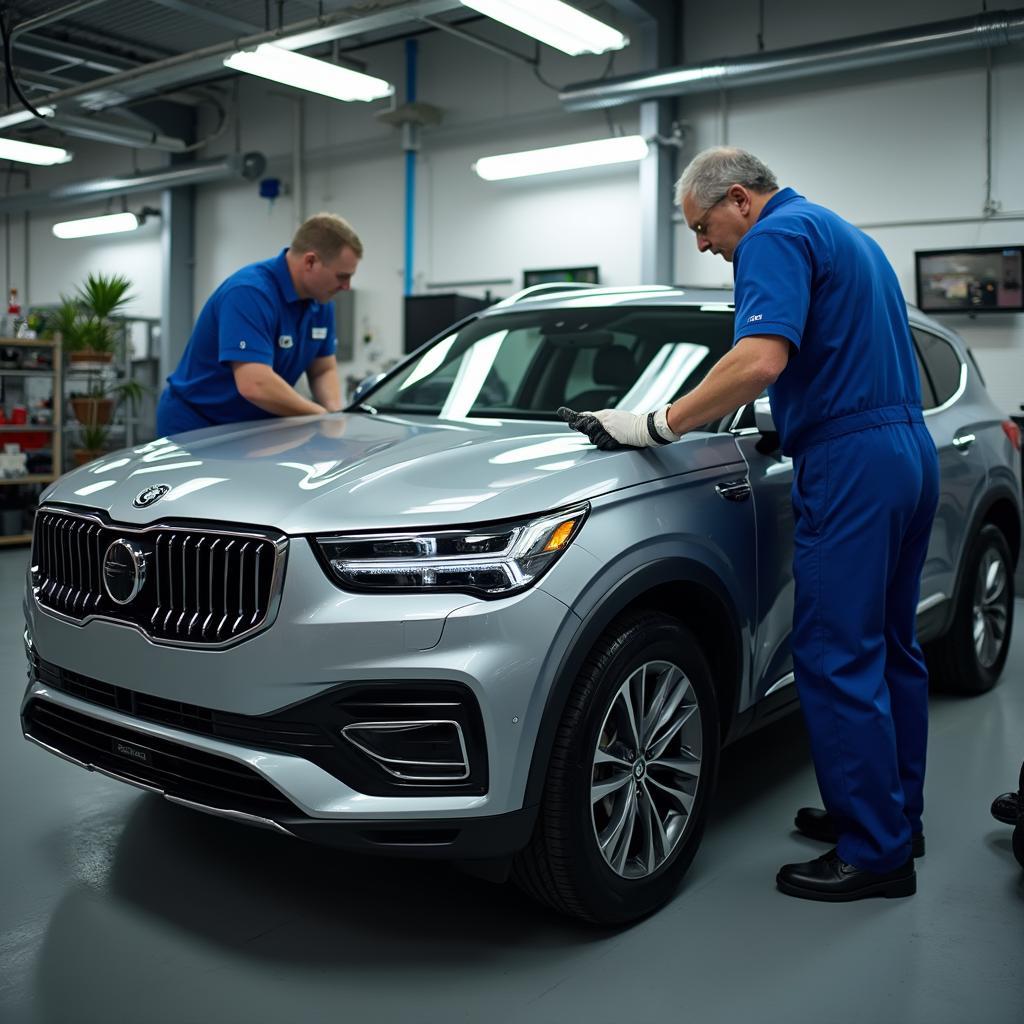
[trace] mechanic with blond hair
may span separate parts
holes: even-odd
[[[338,411],[342,404],[337,362],[333,295],[348,289],[363,253],[363,244],[347,220],[327,212],[308,218],[297,230],[290,245],[276,257],[244,267],[225,280],[205,303],[176,371],[170,376],[157,408],[158,435],[166,436],[207,426],[278,416],[306,415]],[[313,399],[304,398],[293,386],[305,372]]]

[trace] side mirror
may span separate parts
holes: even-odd
[[[356,388],[350,400],[350,404],[358,404],[361,400],[385,375],[384,373],[378,373],[369,376],[363,379]]]
[[[756,449],[764,455],[772,455],[778,452],[780,447],[778,432],[772,414],[770,400],[766,395],[756,399],[754,403],[754,415],[756,428],[761,433],[761,439],[757,442]]]
[[[777,434],[777,429],[774,422],[771,407],[770,400],[767,396],[763,396],[756,399],[754,403],[754,408],[755,424],[758,430],[762,434]]]

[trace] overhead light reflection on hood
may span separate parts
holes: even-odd
[[[74,492],[76,496],[86,496],[107,488],[120,482],[114,479],[109,479],[96,482],[79,489]]]

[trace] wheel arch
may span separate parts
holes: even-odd
[[[941,628],[936,635],[941,637],[951,627],[960,598],[964,579],[966,563],[970,547],[970,541],[985,525],[994,525],[1002,532],[1007,541],[1015,565],[1019,557],[1022,538],[1021,527],[1021,506],[1019,500],[1008,485],[1000,484],[986,493],[986,499],[978,504],[970,521],[957,570],[951,598],[946,604],[947,611]]]
[[[526,807],[540,802],[556,733],[572,688],[587,656],[602,633],[618,617],[635,609],[648,608],[676,617],[694,631],[710,666],[719,701],[719,714],[723,739],[727,734],[737,706],[744,664],[741,631],[736,607],[724,584],[705,564],[685,558],[671,558],[641,566],[621,579],[602,599],[582,622],[560,662],[548,695],[534,748],[524,801]]]

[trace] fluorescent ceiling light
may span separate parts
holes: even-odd
[[[628,38],[610,26],[558,0],[460,0],[464,5],[527,35],[571,55],[587,53],[597,54],[624,48],[629,42]]]
[[[390,83],[343,67],[287,50],[271,44],[261,44],[256,49],[237,52],[224,60],[224,66],[297,88],[345,101],[371,101],[392,95],[395,89]]]
[[[5,115],[0,116],[0,129],[6,128],[34,120],[39,120],[32,112],[26,109],[22,109]],[[44,118],[52,117],[56,113],[56,108],[51,105],[38,106],[37,109]]]
[[[639,161],[647,157],[648,145],[642,136],[622,136],[595,141],[486,157],[479,159],[473,166],[477,174],[486,180],[498,180],[596,166]]]
[[[51,165],[68,162],[71,158],[71,154],[66,150],[60,148],[19,141],[0,137],[0,160],[4,159],[39,165]]]
[[[56,237],[65,239],[126,232],[136,230],[143,221],[138,215],[130,212],[120,213],[55,223],[52,230]]]

